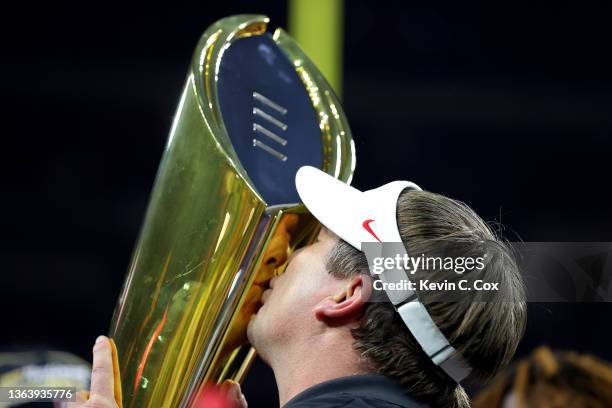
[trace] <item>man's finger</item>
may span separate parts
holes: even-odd
[[[246,399],[242,393],[241,388],[239,383],[232,380],[226,380],[221,384],[221,389],[231,401],[236,408],[247,408],[248,406]]]
[[[90,392],[91,397],[99,396],[112,401],[114,400],[114,383],[111,348],[107,337],[101,335],[96,341],[93,350],[93,362],[91,379]]]

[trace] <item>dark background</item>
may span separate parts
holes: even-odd
[[[612,92],[610,48],[612,33],[610,2],[410,2],[350,0],[346,2],[343,101],[356,141],[358,164],[353,185],[368,189],[394,179],[412,179],[425,188],[464,200],[487,220],[504,224],[507,238],[529,241],[612,241],[610,181],[610,153],[612,130]],[[223,16],[248,12],[267,13],[274,26],[287,26],[285,1],[234,1],[155,4],[151,2],[65,2],[27,3],[2,13],[1,36],[2,158],[0,162],[2,182],[1,308],[3,321],[0,340],[2,350],[42,347],[67,350],[88,359],[95,335],[106,332],[144,212],[157,168],[195,43],[207,26]],[[528,331],[517,355],[522,356],[541,343],[593,353],[610,360],[610,304],[530,304]],[[252,407],[269,406],[265,401],[277,401],[270,371],[258,362],[244,386]]]

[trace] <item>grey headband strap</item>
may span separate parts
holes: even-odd
[[[435,323],[426,308],[420,301],[418,295],[415,291],[407,289],[401,290],[389,290],[385,284],[385,291],[404,323],[428,357],[458,384],[471,373],[471,368],[463,357],[454,348]],[[401,269],[391,269],[379,274],[382,283],[400,282],[403,280],[410,281],[405,270]],[[405,252],[401,254],[402,258],[406,254],[404,246],[401,245]]]

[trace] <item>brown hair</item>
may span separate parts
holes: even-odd
[[[553,353],[547,346],[537,348],[528,358],[521,361],[511,370],[502,374],[486,389],[475,398],[474,408],[493,408],[502,407],[507,396],[512,395],[516,406],[522,408],[560,408],[564,407],[583,408],[603,408],[612,406],[612,365],[589,355],[583,355],[573,352],[561,352]]]
[[[452,246],[454,255],[470,256],[486,248],[488,258],[484,269],[465,272],[461,275],[439,270],[417,271],[411,279],[425,278],[431,281],[467,279],[470,283],[477,279],[500,282],[500,290],[485,301],[476,290],[454,302],[444,301],[440,291],[417,291],[420,299],[436,324],[452,345],[465,359],[472,368],[472,376],[482,379],[489,379],[510,360],[524,331],[526,312],[524,288],[515,260],[509,248],[499,240],[483,220],[465,204],[431,192],[404,190],[399,197],[397,207],[397,219],[400,235],[409,255],[438,256]],[[434,407],[469,408],[469,400],[465,391],[428,358],[389,302],[372,302],[367,305],[358,327],[352,331],[356,347],[368,369],[396,379],[404,386],[410,395]],[[341,239],[330,253],[327,263],[328,272],[341,280],[361,273],[369,274],[368,264],[365,255]]]

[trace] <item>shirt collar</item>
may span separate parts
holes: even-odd
[[[319,397],[328,395],[347,394],[379,399],[388,402],[402,406],[418,408],[425,407],[407,394],[405,389],[400,386],[398,382],[388,377],[378,374],[367,374],[363,375],[355,375],[338,378],[320,383],[309,388],[298,394],[286,403],[285,407]]]

